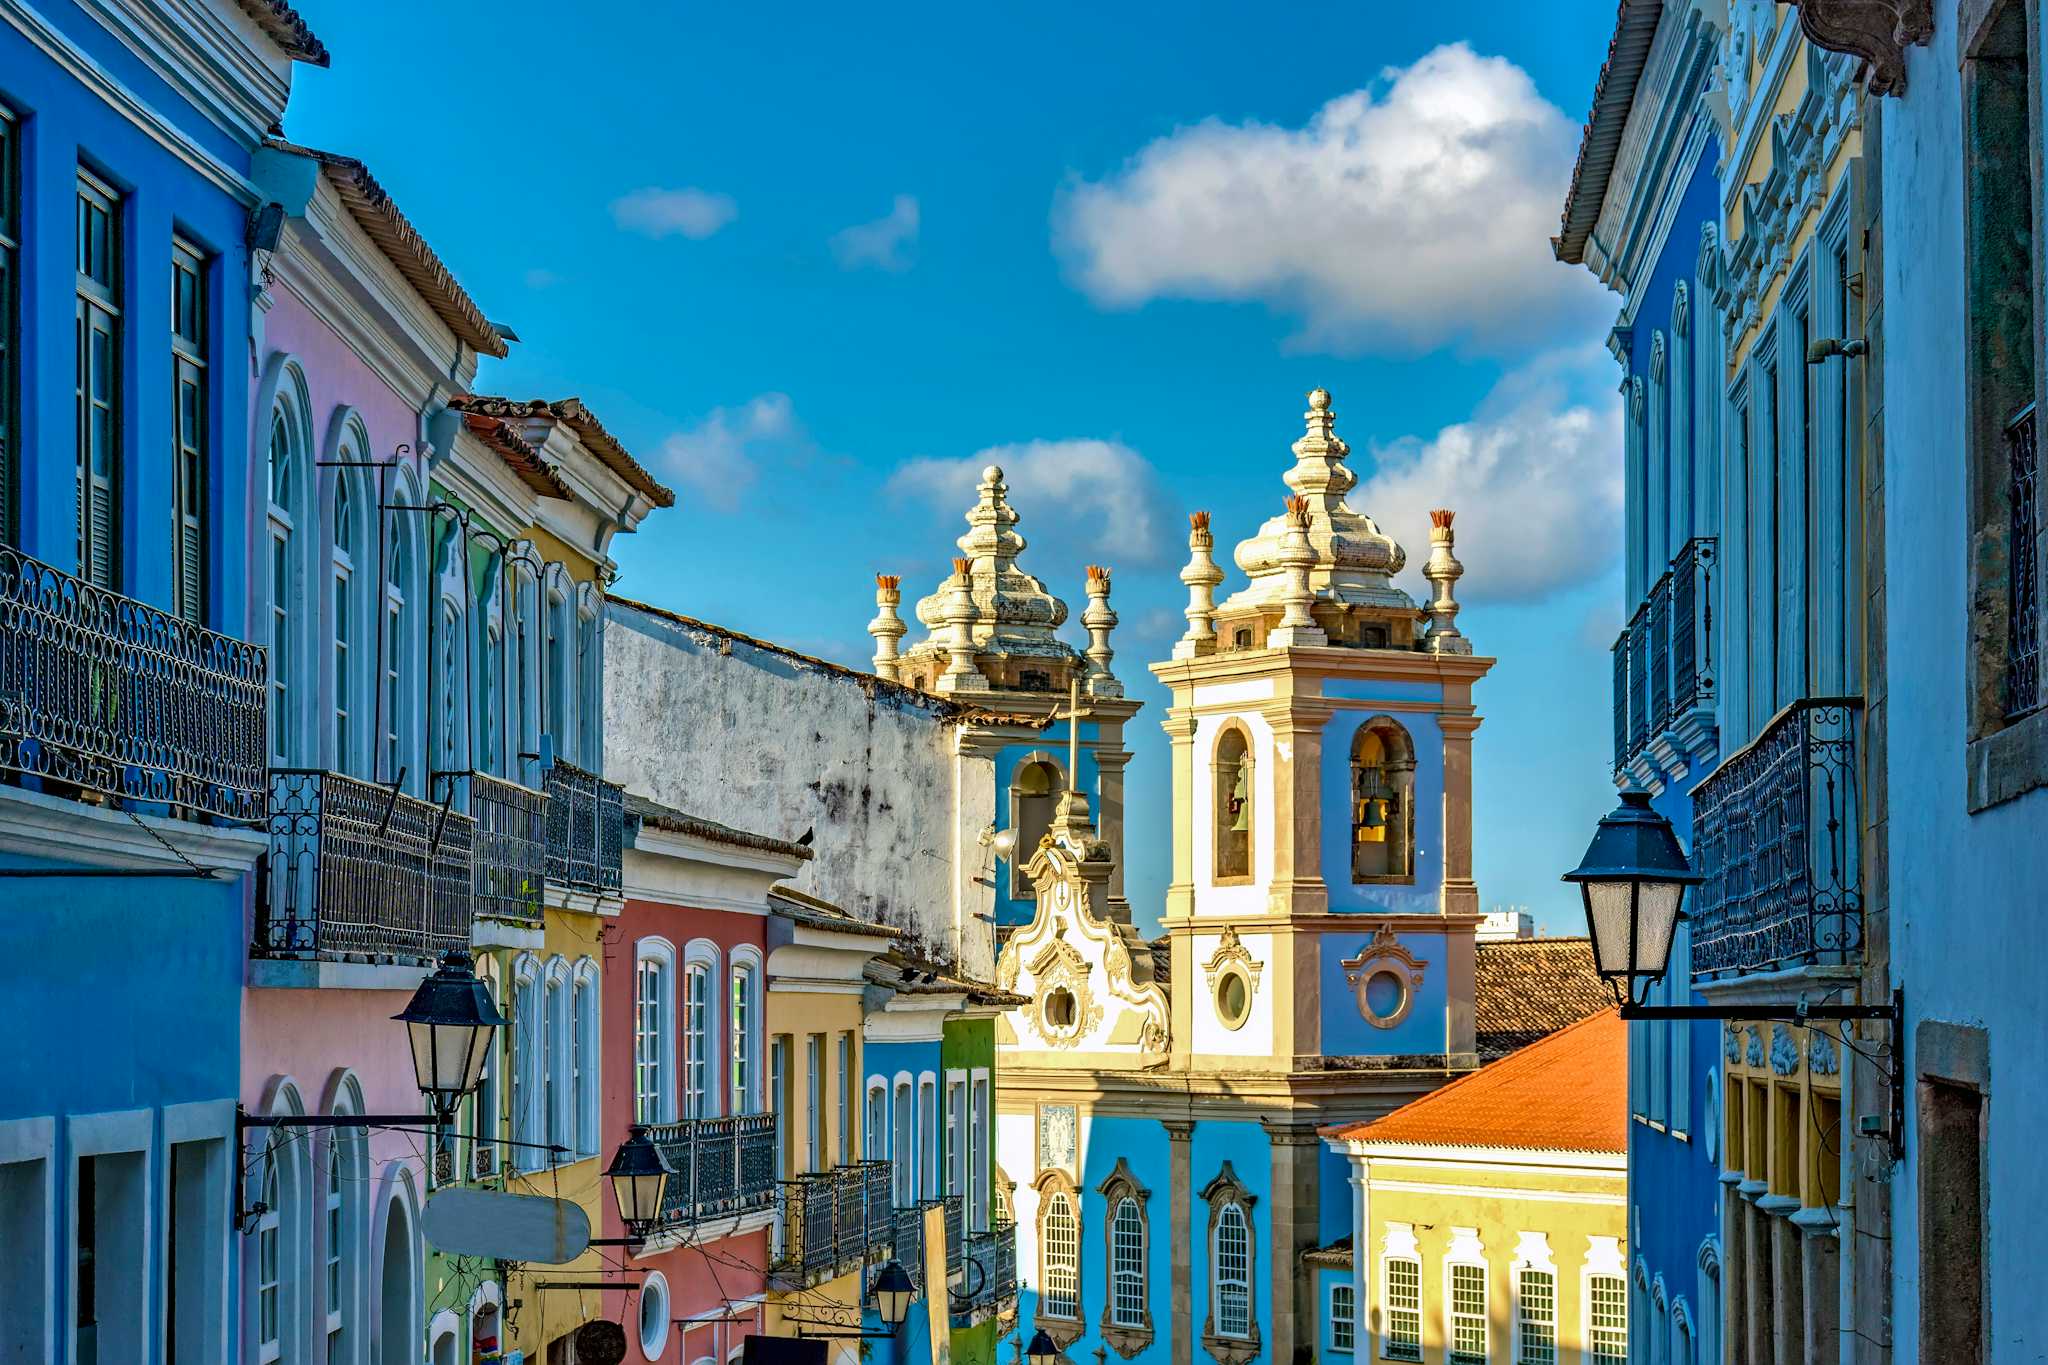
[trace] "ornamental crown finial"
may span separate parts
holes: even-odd
[[[1309,404],[1312,410],[1320,412],[1328,410],[1331,400],[1331,395],[1326,388],[1319,386],[1309,392],[1307,396]]]

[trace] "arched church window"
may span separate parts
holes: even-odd
[[[1043,836],[1048,832],[1063,779],[1058,768],[1051,761],[1036,759],[1019,765],[1011,786],[1011,826],[1018,833],[1015,850],[1010,860],[1011,894],[1012,898],[1029,899],[1035,896],[1035,888],[1022,869],[1034,855]]]
[[[1072,1320],[1080,1317],[1078,1286],[1079,1275],[1080,1228],[1074,1193],[1062,1183],[1047,1185],[1042,1196],[1040,1232],[1041,1263],[1039,1313],[1045,1317]]]
[[[1209,1314],[1203,1330],[1203,1346],[1220,1365],[1248,1365],[1260,1352],[1261,1338],[1254,1287],[1258,1260],[1253,1212],[1258,1197],[1238,1179],[1230,1162],[1225,1161],[1216,1177],[1198,1192],[1209,1208],[1208,1234]]]
[[[1214,761],[1214,875],[1217,880],[1246,879],[1252,875],[1253,787],[1253,764],[1247,731],[1240,725],[1232,724],[1218,737]]]
[[[1132,1359],[1152,1343],[1153,1325],[1149,1307],[1149,1230],[1146,1207],[1150,1192],[1139,1184],[1126,1159],[1120,1156],[1110,1175],[1097,1187],[1109,1212],[1104,1234],[1108,1280],[1101,1326],[1104,1339],[1124,1359]]]
[[[1378,717],[1360,727],[1353,739],[1350,767],[1352,820],[1351,825],[1353,882],[1412,881],[1414,854],[1414,747],[1406,730],[1390,718]]]

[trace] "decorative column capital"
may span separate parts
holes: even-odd
[[[1792,0],[1799,12],[1801,27],[1808,41],[1825,50],[1850,54],[1863,60],[1867,90],[1876,96],[1903,95],[1905,89],[1906,47],[1928,43],[1935,32],[1931,0]]]

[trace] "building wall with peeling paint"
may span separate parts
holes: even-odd
[[[604,635],[606,692],[605,773],[630,789],[691,814],[749,831],[795,840],[812,830],[816,856],[789,884],[867,919],[911,930],[920,949],[984,978],[992,968],[993,858],[978,837],[994,818],[993,758],[958,754],[952,704],[882,680],[622,599],[609,599]]]

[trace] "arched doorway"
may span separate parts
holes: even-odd
[[[414,1286],[417,1279],[410,1219],[403,1196],[395,1195],[387,1202],[382,1240],[383,1252],[381,1271],[378,1283],[379,1365],[410,1365],[419,1358],[416,1339],[420,1323],[414,1303]]]

